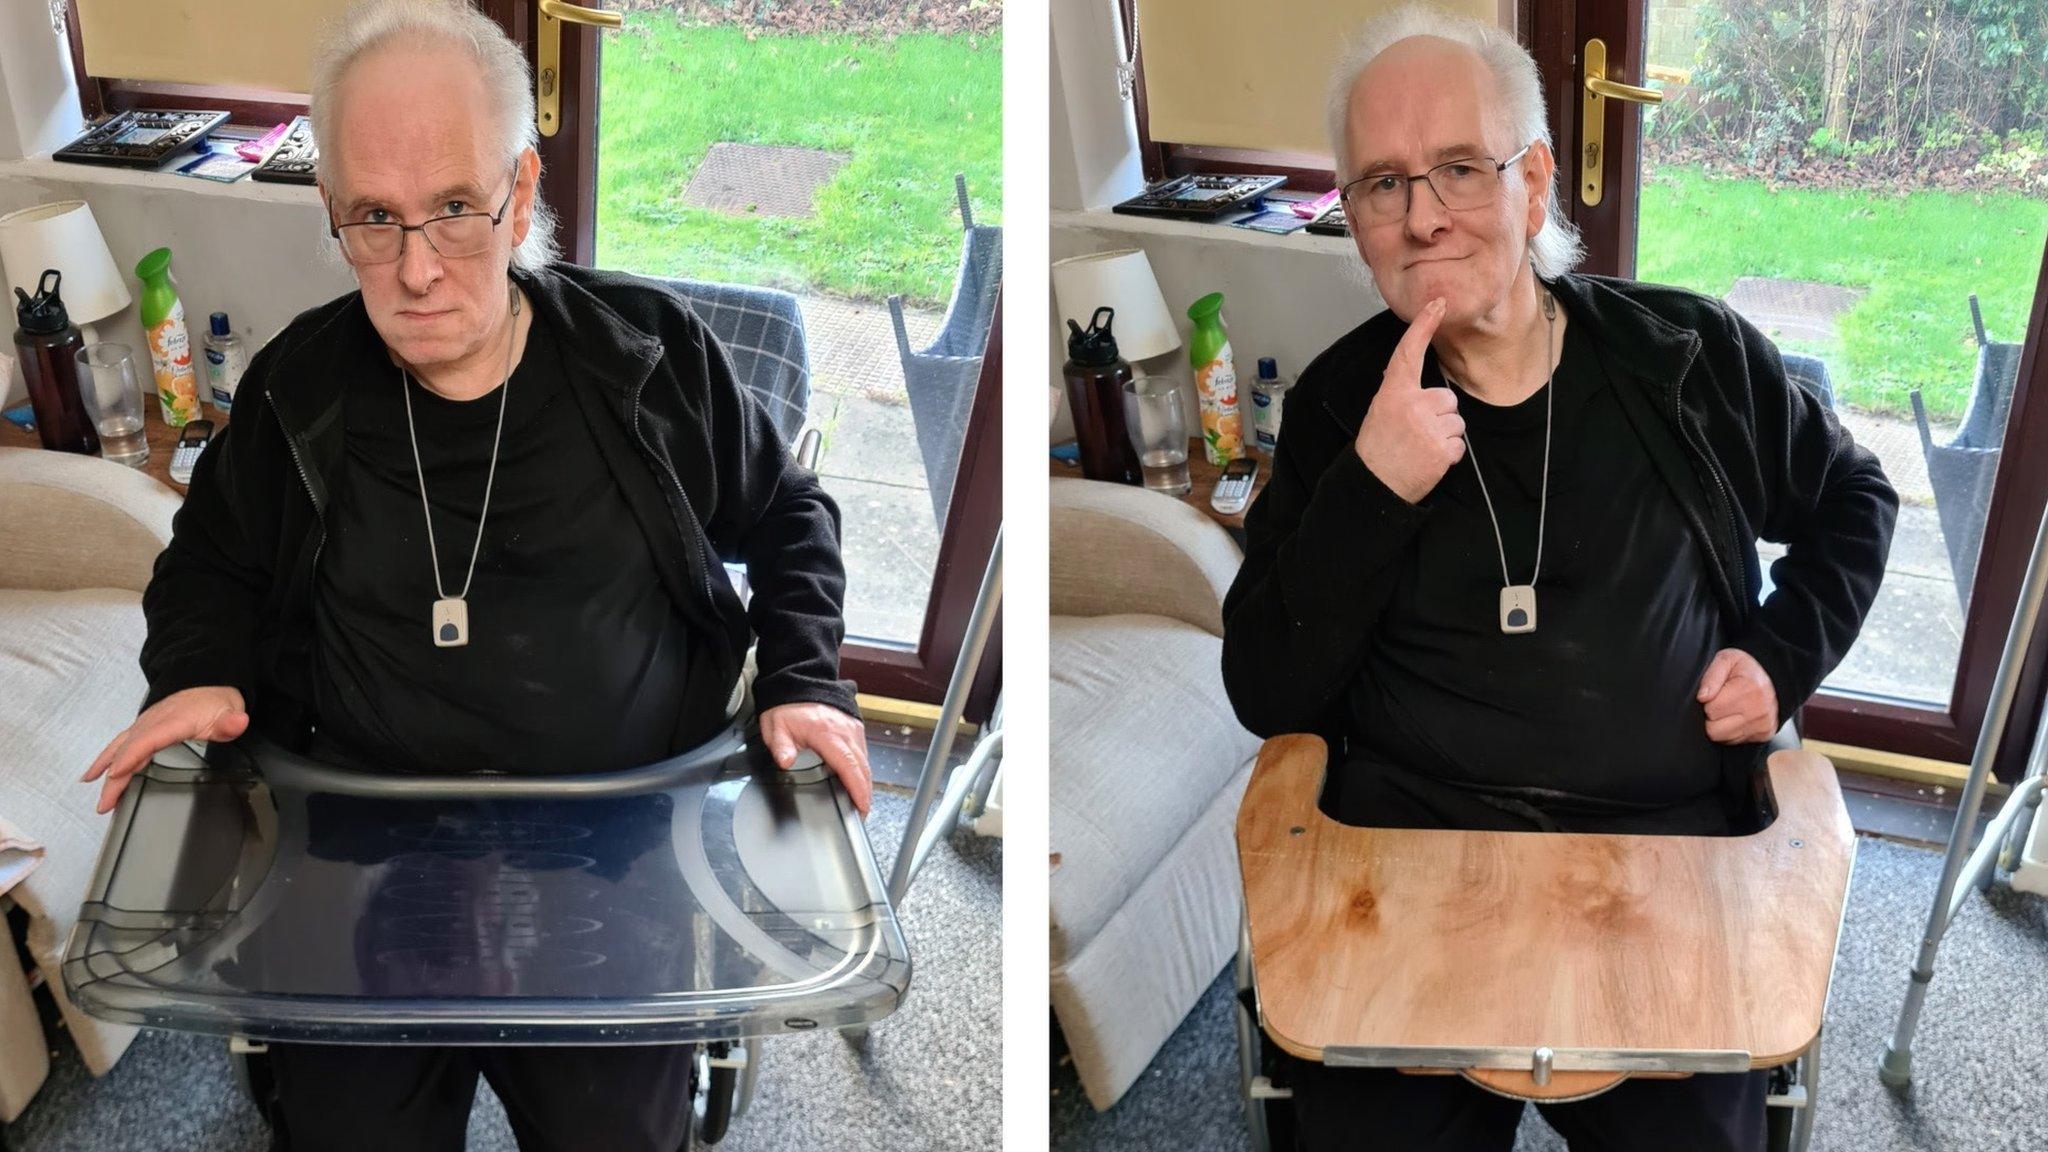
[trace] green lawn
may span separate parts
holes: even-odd
[[[928,307],[944,305],[958,260],[959,232],[953,173],[966,173],[977,223],[1000,224],[1002,49],[1000,37],[918,34],[887,40],[829,36],[748,35],[735,27],[683,27],[662,13],[650,13],[640,26],[607,36],[602,52],[597,237],[600,264],[650,274],[755,283],[870,300],[897,293]],[[851,156],[819,194],[811,219],[746,218],[683,205],[682,191],[711,144],[719,141],[819,148]]]
[[[1868,290],[1839,320],[1839,347],[1785,346],[1826,358],[1841,401],[1867,410],[1908,415],[1910,389],[1920,388],[1932,418],[1956,420],[1967,405],[1976,353],[1967,297],[1976,292],[1992,340],[2022,341],[2048,235],[2048,202],[2015,195],[1924,191],[1901,196],[1794,189],[1771,192],[1761,181],[1712,179],[1689,167],[1665,167],[1643,187],[1637,277],[1724,296],[1740,275],[1809,280]]]

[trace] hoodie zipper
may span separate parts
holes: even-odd
[[[266,405],[272,413],[285,437],[286,444],[307,495],[314,508],[319,526],[312,566],[317,571],[317,562],[324,545],[326,530],[325,516],[310,481],[310,476],[301,457],[296,437],[284,421],[275,404],[269,403],[266,395]]]
[[[1673,387],[1673,416],[1681,432],[1681,438],[1687,449],[1695,454],[1718,499],[1715,505],[1716,527],[1733,537],[1732,526],[1724,522],[1730,502],[1729,495],[1711,453],[1702,443],[1696,442],[1693,425],[1686,418],[1683,406],[1683,382],[1697,356],[1698,346],[1696,342],[1692,346]],[[1724,580],[1729,579],[1711,533],[1703,533],[1703,544],[1714,570],[1721,573]],[[1729,590],[1730,595],[1740,607],[1744,602],[1731,579]]]

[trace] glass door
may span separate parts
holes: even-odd
[[[986,372],[1000,276],[1002,48],[999,11],[885,12],[850,5],[786,20],[750,7],[614,0],[598,14],[552,0],[477,0],[529,47],[541,86],[543,192],[561,216],[564,253],[577,262],[691,283],[687,291],[723,296],[728,288],[773,288],[794,296],[810,368],[807,394],[787,409],[795,421],[824,434],[818,474],[839,505],[848,576],[846,670],[868,692],[934,701],[942,693],[999,516],[999,373]]]
[[[1525,41],[1537,46],[1550,96],[1566,195],[1589,245],[1587,270],[1682,286],[1722,298],[1777,342],[1792,378],[1821,395],[1859,442],[1877,453],[1903,502],[1884,583],[1859,641],[1807,710],[1811,736],[1953,760],[1968,760],[2048,484],[2048,475],[2008,448],[2048,421],[2039,356],[2048,214],[2048,76],[2027,46],[2048,37],[2048,11],[2031,5],[1833,0],[1791,6],[1759,0],[1582,0],[1575,6],[1525,5]],[[2014,717],[2030,727],[2039,695],[2038,669]],[[1765,566],[1783,550],[1766,544]]]

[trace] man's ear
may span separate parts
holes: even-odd
[[[1549,146],[1541,141],[1532,144],[1522,164],[1529,200],[1526,235],[1532,238],[1541,232],[1547,223],[1546,205],[1549,197],[1554,193],[1556,162]]]
[[[531,228],[534,206],[538,196],[539,158],[536,151],[530,146],[522,151],[518,164],[511,236],[514,249],[523,242]]]

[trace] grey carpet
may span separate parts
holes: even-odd
[[[1972,897],[1945,940],[1915,1046],[1915,1084],[1900,1096],[1878,1082],[1874,1071],[1904,996],[1907,974],[1939,877],[1940,853],[1867,838],[1860,841],[1826,1024],[1826,1046],[1814,1141],[1816,1152],[1882,1150],[1996,1152],[2035,1152],[2048,1147],[2048,1109],[2042,1106],[2048,1071],[2048,901],[1999,887],[1986,897]],[[1247,1147],[1237,1081],[1231,978],[1226,968],[1128,1095],[1106,1114],[1093,1113],[1056,1038],[1051,1103],[1052,1147],[1059,1152],[1178,1152],[1183,1149],[1232,1150]],[[1530,1108],[1516,1146],[1517,1152],[1558,1152],[1565,1146]]]
[[[933,852],[899,913],[914,961],[911,991],[902,1008],[854,1044],[836,1033],[777,1037],[764,1042],[761,1075],[752,1105],[718,1146],[721,1152],[787,1152],[855,1147],[951,1151],[1001,1147],[1001,842],[962,834]],[[236,1087],[221,1039],[146,1031],[109,1075],[96,1083],[87,1075],[68,1041],[60,1043],[49,1082],[5,1136],[14,1152],[181,1152],[194,1149],[259,1152],[268,1148],[268,1131]],[[516,1148],[500,1104],[481,1083],[467,1143],[471,1152],[509,1152]],[[886,877],[909,807],[908,796],[878,790],[869,832]]]

